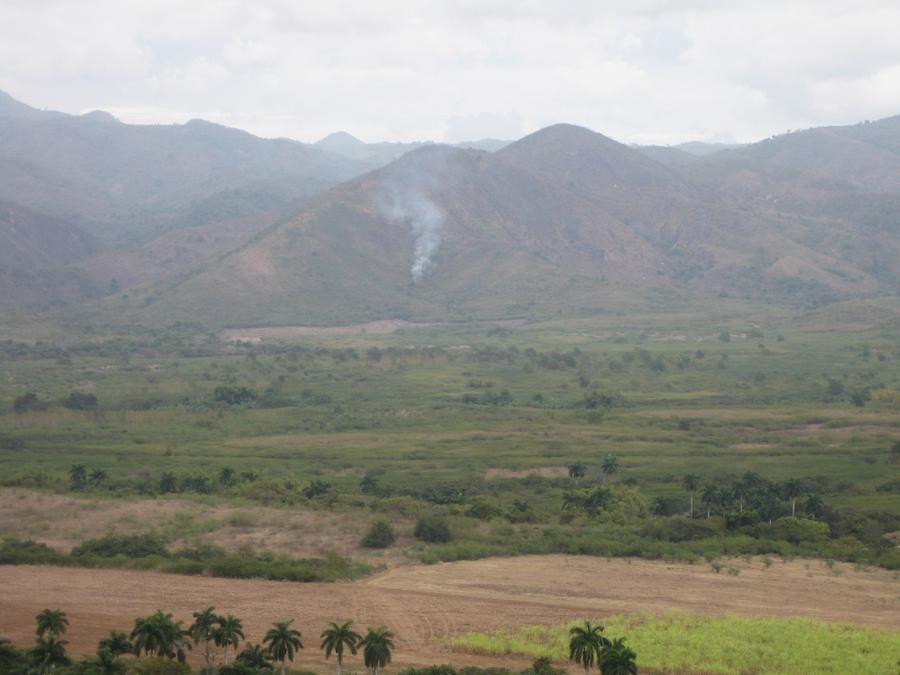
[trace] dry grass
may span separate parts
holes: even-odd
[[[796,616],[900,628],[900,584],[890,571],[845,569],[838,576],[822,562],[798,560],[766,566],[760,561],[731,561],[740,575],[716,574],[706,565],[674,564],[647,561],[561,556],[533,556],[435,565],[396,567],[361,582],[314,584],[187,577],[147,572],[29,567],[3,568],[4,587],[0,631],[21,645],[30,642],[34,615],[45,607],[61,607],[70,613],[72,628],[67,635],[76,654],[89,652],[110,629],[128,629],[134,618],[162,607],[187,620],[196,609],[211,605],[243,618],[249,640],[257,641],[272,620],[294,617],[305,636],[315,638],[327,621],[352,617],[363,626],[386,624],[398,633],[397,665],[467,661],[465,656],[450,653],[447,639],[469,632],[513,628],[523,625],[556,625],[587,616],[600,618],[614,614],[680,609],[703,615]],[[310,648],[301,658],[304,665],[325,670],[320,652]],[[490,663],[490,657],[469,657],[470,662]]]

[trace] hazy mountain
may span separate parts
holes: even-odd
[[[0,259],[13,303],[43,306],[69,303],[68,316],[102,321],[165,324],[180,321],[210,325],[335,324],[381,318],[452,319],[555,316],[608,311],[665,296],[697,302],[714,295],[812,306],[892,289],[900,277],[900,119],[792,133],[747,146],[691,154],[679,148],[633,148],[579,126],[554,125],[492,151],[432,144],[366,144],[345,133],[333,134],[312,147],[289,141],[268,141],[201,121],[163,127],[134,127],[100,112],[74,118],[27,109],[5,102],[17,115],[0,118],[0,195],[14,215],[2,235],[11,254]],[[354,178],[362,167],[376,165],[397,154],[391,163]],[[72,240],[71,251],[63,254],[57,242]],[[10,273],[18,259],[32,261]]]
[[[681,171],[652,160],[640,152],[587,129],[556,124],[492,153],[433,145],[408,153],[388,166],[351,181],[315,199],[307,209],[246,246],[177,283],[149,289],[144,295],[102,309],[98,316],[116,316],[151,322],[205,320],[217,325],[342,323],[376,318],[451,319],[541,316],[611,309],[626,296],[632,299],[662,287],[697,298],[707,294],[816,303],[876,290],[884,277],[869,266],[870,253],[843,246],[856,226],[839,220],[809,219],[714,188],[701,170]],[[883,248],[896,250],[896,237]]]
[[[347,158],[366,163],[373,168],[383,166],[409,152],[430,145],[435,145],[432,141],[418,142],[388,142],[366,143],[346,132],[340,131],[329,135],[314,144],[316,147]],[[452,144],[451,147],[474,149],[493,152],[509,144],[511,142],[495,139],[483,139],[476,141],[471,141]]]

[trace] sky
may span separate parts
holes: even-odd
[[[589,0],[85,0],[0,0],[0,89],[33,106],[78,113],[102,108],[129,123],[170,123],[202,118],[265,136],[313,141],[341,129],[367,141],[396,140],[462,141],[489,137],[513,139],[559,121],[579,124],[629,143],[671,144],[692,140],[748,142],[790,130],[880,118],[900,113],[900,1],[867,1]]]

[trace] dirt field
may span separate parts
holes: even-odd
[[[681,609],[699,613],[718,614],[803,616],[900,628],[900,583],[891,572],[837,565],[832,570],[819,561],[776,562],[768,569],[759,561],[730,563],[741,571],[738,576],[714,573],[708,565],[560,556],[532,556],[434,565],[399,567],[357,583],[313,584],[203,578],[141,572],[18,566],[0,568],[0,632],[23,646],[32,640],[33,618],[44,607],[59,607],[69,611],[71,650],[86,654],[112,629],[129,629],[134,619],[162,607],[187,621],[195,610],[211,605],[243,618],[248,640],[258,641],[271,621],[293,617],[306,638],[302,665],[320,670],[326,667],[317,648],[319,632],[327,621],[352,617],[363,626],[385,624],[398,634],[396,664],[489,663],[492,659],[448,653],[444,639],[464,632],[530,624],[556,624],[583,617],[598,618],[620,612]]]
[[[222,337],[227,340],[256,342],[265,339],[279,339],[310,336],[329,336],[359,334],[371,334],[375,335],[390,334],[404,328],[432,327],[439,324],[419,322],[410,322],[402,320],[380,320],[361,324],[342,326],[282,326],[255,328],[233,329],[227,329],[222,332]]]

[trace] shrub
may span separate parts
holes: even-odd
[[[141,658],[130,662],[130,673],[133,675],[192,675],[192,668],[187,664],[164,658]]]
[[[381,549],[391,546],[396,540],[395,532],[390,524],[382,520],[374,521],[368,531],[361,540],[361,545],[368,548]]]
[[[80,392],[71,392],[63,402],[64,407],[74,410],[95,410],[98,406],[98,400],[95,394]]]
[[[419,519],[414,530],[414,536],[419,539],[429,543],[445,543],[450,541],[452,537],[449,526],[444,518],[436,515],[426,515]]]
[[[256,399],[256,394],[246,387],[224,386],[217,386],[214,392],[213,397],[215,401],[224,403],[230,405],[238,405],[248,403]]]
[[[163,542],[153,535],[108,535],[99,539],[87,540],[72,550],[72,556],[85,556],[113,557],[121,555],[131,558],[139,558],[151,556],[170,557]]]

